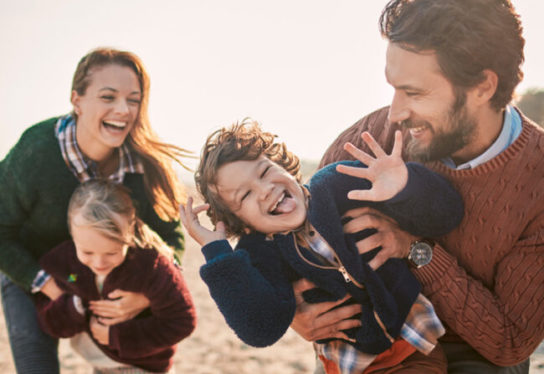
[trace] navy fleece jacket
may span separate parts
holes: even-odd
[[[347,193],[354,189],[368,189],[372,186],[368,180],[352,177],[336,172],[336,162],[320,170],[311,178],[309,186],[310,200],[307,217],[315,228],[334,250],[347,271],[363,288],[345,280],[339,271],[313,266],[320,263],[312,250],[300,247],[303,259],[296,250],[293,235],[275,234],[272,240],[266,240],[265,235],[258,233],[242,236],[234,251],[226,240],[215,241],[201,248],[208,262],[200,269],[201,276],[208,286],[211,294],[229,325],[245,343],[258,347],[271,345],[281,338],[293,320],[296,305],[291,282],[304,277],[318,286],[303,295],[309,303],[340,299],[349,293],[355,302],[362,305],[361,327],[345,331],[349,337],[355,339],[354,345],[364,353],[379,354],[392,346],[389,337],[396,338],[420,290],[420,286],[403,259],[391,259],[374,272],[367,263],[379,249],[363,255],[358,254],[355,241],[373,234],[376,230],[367,230],[351,235],[344,234],[341,217],[347,210],[362,206],[369,206],[393,218],[401,228],[419,237],[436,237],[446,234],[459,224],[463,215],[463,200],[446,179],[416,163],[407,163],[409,176],[406,187],[389,201],[373,202],[347,200]],[[341,164],[364,167],[360,162],[345,161]]]

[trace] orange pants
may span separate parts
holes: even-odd
[[[377,356],[370,366],[365,369],[362,374],[391,374],[395,373],[416,374],[426,373],[433,374],[447,374],[447,361],[444,353],[439,344],[429,355],[425,355],[415,349],[403,340],[399,340],[394,343],[393,347]],[[335,363],[320,356],[320,358],[327,374],[340,374],[338,367]]]

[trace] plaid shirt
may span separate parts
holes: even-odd
[[[429,354],[436,346],[438,338],[445,333],[445,329],[437,316],[431,303],[425,296],[419,294],[410,311],[400,333],[400,337],[410,344],[415,348],[425,354]],[[314,343],[314,348],[317,354],[337,364],[341,374],[352,374],[361,373],[370,365],[377,355],[365,353],[360,351],[346,341],[340,340],[334,340],[324,344]],[[329,262],[334,262],[333,254],[328,244],[314,228],[310,226],[310,230],[314,231],[313,236],[305,235],[305,239],[311,248]]]
[[[59,119],[56,125],[55,132],[58,139],[61,152],[67,166],[77,178],[81,182],[100,177],[98,169],[97,163],[85,156],[81,151],[77,143],[76,136],[76,122],[70,114]],[[143,165],[135,153],[131,151],[127,144],[123,144],[118,150],[119,154],[119,167],[115,172],[108,176],[108,179],[112,180],[117,183],[122,183],[125,173],[137,173],[144,174]]]
[[[62,156],[68,168],[75,176],[82,183],[91,179],[99,178],[100,176],[97,163],[85,156],[81,151],[77,143],[76,134],[76,123],[71,114],[59,118],[55,127],[55,134],[59,142]],[[138,173],[143,174],[144,170],[143,165],[135,152],[132,151],[126,143],[117,149],[119,153],[119,167],[115,172],[108,176],[108,179],[121,184],[126,173]],[[47,273],[42,270],[40,270],[32,283],[31,292],[36,293],[40,290],[50,277]]]
[[[431,353],[437,343],[437,339],[445,333],[445,329],[438,318],[430,301],[423,295],[419,294],[411,309],[401,330],[400,337],[425,354]],[[349,343],[341,340],[334,340],[325,344],[320,344],[314,343],[314,348],[317,354],[337,364],[341,374],[361,374],[372,362],[378,356],[359,351]]]

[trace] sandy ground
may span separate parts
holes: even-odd
[[[195,332],[187,339],[181,342],[175,358],[176,373],[205,374],[295,374],[312,373],[315,361],[311,344],[303,340],[291,330],[275,346],[264,349],[258,349],[249,347],[238,340],[226,324],[222,316],[209,296],[207,288],[198,275],[198,270],[204,260],[199,248],[193,240],[187,239],[187,249],[184,259],[184,273],[194,298],[198,314],[198,326]],[[60,341],[60,353],[62,366],[61,374],[86,374],[91,373],[90,367],[78,356],[71,351],[67,341]],[[3,316],[0,316],[0,374],[15,373],[7,338]],[[540,353],[533,355],[531,374],[544,374],[544,348],[541,346]]]

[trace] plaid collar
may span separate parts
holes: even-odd
[[[90,159],[82,153],[77,143],[76,136],[76,123],[71,114],[59,118],[55,127],[55,133],[57,137],[63,158],[70,171],[75,175],[77,179],[81,182],[101,177],[96,162]],[[108,176],[108,179],[118,183],[122,182],[126,173],[136,173],[143,174],[143,166],[137,154],[130,149],[125,142],[118,150],[119,154],[119,167],[115,172]]]

